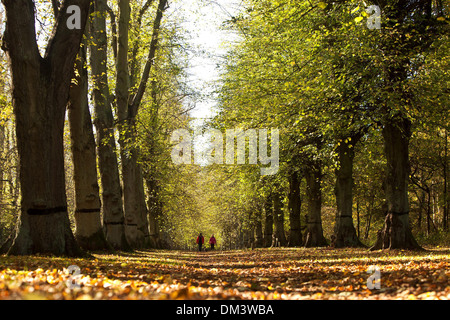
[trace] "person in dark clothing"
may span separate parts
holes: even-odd
[[[197,238],[196,242],[198,245],[199,252],[200,251],[202,251],[202,246],[204,242],[204,236],[203,238],[202,234],[201,232]]]
[[[209,241],[209,243],[212,251],[213,249],[214,251],[214,247],[216,243],[216,239],[215,239],[214,235],[212,235]]]

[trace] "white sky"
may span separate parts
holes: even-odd
[[[191,40],[190,41],[191,45],[197,48],[196,52],[191,55],[189,63],[191,67],[188,71],[190,75],[190,83],[204,95],[205,99],[201,101],[196,101],[196,108],[191,112],[191,116],[195,118],[207,118],[212,116],[212,108],[215,104],[214,97],[207,97],[211,92],[214,81],[218,80],[219,73],[216,66],[222,63],[221,57],[226,53],[226,49],[231,41],[235,38],[232,33],[226,31],[221,28],[222,23],[227,20],[239,10],[240,6],[241,0],[176,0],[171,3],[171,9],[188,21],[184,25],[189,31]]]

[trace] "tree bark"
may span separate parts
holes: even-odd
[[[273,207],[274,227],[275,225],[274,231],[274,235],[278,242],[280,246],[286,246],[287,242],[285,234],[284,225],[284,212],[282,206],[282,201],[280,193],[277,191],[272,195],[273,201]]]
[[[114,120],[109,97],[107,62],[107,49],[106,20],[105,15],[107,11],[106,4],[106,0],[95,0],[91,26],[92,43],[90,47],[90,62],[92,71],[95,118],[94,123],[96,127],[98,160],[101,185],[102,189],[101,196],[104,230],[108,241],[115,249],[122,250],[130,250],[130,247],[126,239],[124,222],[125,222],[117,157],[115,152],[116,146],[114,135]]]
[[[75,236],[79,244],[83,249],[91,251],[108,249],[112,248],[107,242],[104,234],[101,219],[101,205],[97,175],[96,147],[88,101],[88,72],[85,66],[86,60],[86,48],[83,46],[76,61],[76,70],[75,83],[72,83],[70,91],[70,98],[68,106],[68,116],[69,120],[74,170],[75,198],[75,223],[76,225]]]
[[[3,198],[4,182],[4,170],[3,165],[5,162],[4,152],[5,140],[5,127],[2,125],[0,125],[0,205],[2,205]],[[0,87],[2,85],[1,81],[0,83]]]
[[[359,247],[363,246],[358,237],[353,222],[352,212],[353,204],[353,172],[354,146],[358,141],[360,136],[355,135],[351,135],[349,140],[342,139],[337,149],[338,157],[338,167],[335,172],[336,176],[335,192],[337,208],[333,242],[334,247],[338,248],[349,247]]]
[[[262,220],[262,208],[260,207],[258,207],[257,218],[256,217],[255,228],[255,247],[257,248],[259,248],[263,247],[264,243],[263,231]]]
[[[130,10],[129,1],[123,0],[119,1],[118,43],[116,73],[116,99],[118,112],[120,136],[119,141],[121,148],[122,172],[124,190],[124,205],[126,224],[126,231],[127,237],[132,246],[137,247],[142,247],[146,245],[146,241],[145,237],[149,226],[146,217],[147,208],[146,207],[142,171],[141,167],[138,161],[139,150],[136,146],[136,118],[140,104],[142,100],[154,61],[159,37],[159,31],[163,13],[166,6],[167,0],[160,0],[154,22],[152,38],[150,46],[149,54],[136,95],[132,98],[130,95],[130,78],[134,79],[136,76],[134,68],[132,76],[129,75],[128,63],[129,41],[129,32]],[[141,10],[142,15],[147,9],[151,2],[146,2]],[[150,219],[151,222],[156,220]]]
[[[264,204],[264,212],[265,216],[264,227],[264,242],[263,246],[266,247],[270,247],[272,242],[273,228],[273,223],[274,223],[273,219],[272,204],[272,200],[270,196],[266,199],[266,200]]]
[[[305,247],[315,247],[326,246],[327,242],[323,235],[321,215],[322,200],[321,189],[321,182],[322,176],[320,164],[316,162],[310,164],[305,172],[305,177],[307,185],[306,191],[308,208],[308,213],[306,223]]]
[[[162,205],[158,198],[159,194],[159,186],[157,181],[152,177],[148,177],[146,181],[148,191],[147,204],[148,210],[149,232],[150,247],[153,248],[158,249],[162,248],[161,238],[159,224],[159,219],[162,212]]]
[[[65,189],[63,134],[66,107],[69,96],[70,82],[72,78],[74,61],[79,49],[89,10],[89,0],[65,1],[57,18],[53,33],[49,41],[44,57],[41,57],[36,40],[35,25],[35,11],[34,0],[2,0],[6,10],[7,23],[4,38],[3,47],[9,54],[13,87],[13,104],[16,121],[17,144],[19,155],[21,196],[21,209],[15,239],[8,252],[15,255],[42,254],[81,256],[83,252],[76,242],[70,226]],[[66,9],[71,5],[78,5],[81,12],[81,29],[70,30],[65,26],[69,16]]]
[[[385,187],[387,208],[387,212],[383,229],[379,231],[377,240],[371,250],[384,249],[422,249],[418,244],[412,234],[410,226],[409,217],[408,183],[409,179],[409,142],[411,134],[410,128],[411,124],[409,120],[403,117],[399,117],[387,122],[382,131],[385,143],[384,145],[387,164]]]
[[[300,185],[300,181],[297,170],[290,173],[289,182],[289,208],[290,230],[289,241],[288,246],[292,247],[301,246],[302,244],[301,222],[300,220],[301,208]]]
[[[448,232],[449,228],[448,222],[449,216],[450,204],[450,200],[448,184],[448,169],[449,165],[448,152],[448,134],[447,129],[443,129],[445,130],[444,139],[445,139],[444,144],[443,168],[443,203],[444,203],[443,208],[443,230]]]

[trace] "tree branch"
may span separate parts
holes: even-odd
[[[33,0],[2,0],[6,10],[6,26],[2,42],[2,49],[8,52],[12,61],[26,61],[31,62],[37,65],[38,59],[40,56],[36,39],[35,18],[35,5]]]
[[[52,0],[52,5],[53,11],[55,18],[56,19],[59,13],[60,4],[59,0]]]
[[[116,59],[117,57],[117,45],[118,47],[117,38],[117,29],[116,16],[112,8],[107,5],[107,7],[106,5],[107,11],[110,16],[111,23],[112,39],[111,43],[113,51],[114,58]]]
[[[134,118],[136,115],[146,89],[147,84],[150,74],[151,69],[154,63],[154,60],[159,38],[160,27],[163,14],[166,8],[168,0],[160,0],[159,3],[156,16],[154,21],[152,38],[151,42],[148,56],[141,79],[138,90],[132,102],[129,107],[128,114],[128,118]]]
[[[53,33],[49,41],[44,58],[49,62],[51,67],[59,67],[63,66],[63,70],[52,70],[57,73],[64,72],[69,72],[73,70],[73,62],[78,52],[88,16],[90,4],[91,0],[65,0],[62,5],[54,27]],[[75,5],[79,7],[81,12],[81,29],[69,29],[67,26],[67,20],[70,16],[67,12],[68,6]]]
[[[131,57],[130,62],[131,60],[130,73],[131,85],[132,89],[135,85],[137,72],[137,63],[138,65],[137,59],[136,59],[139,47],[141,37],[140,36],[140,30],[139,32],[142,22],[143,16],[154,1],[155,0],[147,0],[146,2],[140,10],[139,13],[137,20],[136,26],[137,34],[135,41],[133,41],[133,45]]]

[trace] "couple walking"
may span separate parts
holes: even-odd
[[[201,232],[197,238],[196,242],[198,245],[199,252],[200,251],[202,251],[202,246],[204,243],[204,238],[202,234]],[[216,240],[214,236],[215,235],[212,235],[209,241],[209,243],[212,251],[213,249],[214,251],[214,245],[216,244]]]

